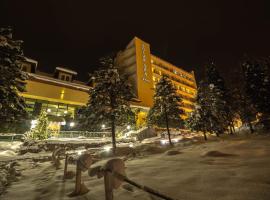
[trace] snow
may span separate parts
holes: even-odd
[[[253,200],[255,199],[266,200],[270,199],[270,183],[269,179],[270,175],[270,136],[237,136],[231,137],[227,136],[220,139],[214,138],[207,142],[200,141],[200,143],[188,146],[177,146],[170,150],[175,152],[168,153],[168,152],[137,158],[130,159],[125,162],[127,176],[133,180],[158,190],[163,193],[176,199],[209,200],[209,199],[230,200],[234,199],[241,200]],[[63,169],[63,164],[61,170],[56,170],[50,162],[38,163],[34,164],[29,161],[19,161],[22,176],[19,181],[13,182],[11,186],[7,188],[7,193],[0,199],[7,200],[15,199],[26,200],[38,199],[63,200],[72,199],[66,195],[73,191],[75,179],[62,181]],[[90,190],[86,195],[72,198],[73,199],[85,199],[97,200],[104,199],[104,190],[103,179],[98,179],[95,177],[89,177],[87,173],[83,173],[83,180],[85,184]],[[147,200],[159,199],[150,197],[150,195],[133,187],[125,185],[128,190],[123,188],[114,191],[115,199],[120,200],[130,200],[134,199]],[[68,170],[76,171],[74,165],[69,165]]]
[[[17,155],[16,150],[18,150],[18,149],[22,143],[22,142],[15,141],[13,142],[0,142],[0,160],[4,157],[8,157]]]

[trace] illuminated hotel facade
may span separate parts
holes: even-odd
[[[193,109],[195,98],[197,91],[195,77],[193,72],[188,72],[169,63],[151,54],[149,44],[135,37],[127,46],[123,51],[119,52],[116,58],[116,63],[119,68],[120,74],[127,76],[137,97],[136,101],[132,101],[131,105],[137,114],[137,122],[138,126],[144,125],[147,113],[149,109],[153,104],[153,99],[155,84],[158,82],[162,75],[167,75],[170,79],[182,98],[182,107],[185,112],[185,114],[181,117],[186,118]],[[55,129],[59,129],[61,123],[65,122],[65,117],[75,118],[76,110],[88,102],[88,92],[90,88],[87,84],[76,80],[77,72],[63,67],[56,67],[54,74],[49,74],[41,72],[37,70],[37,61],[30,59],[26,59],[21,68],[29,74],[29,81],[27,79],[26,92],[21,94],[26,100],[28,107],[28,111],[32,113],[34,116],[39,114],[41,110],[46,110],[51,119],[53,125]]]
[[[152,54],[151,55],[150,44],[147,43],[136,37],[127,45],[127,46],[124,50],[119,53],[116,60],[121,74],[125,74],[128,78],[139,101],[138,103],[132,103],[136,106],[140,106],[146,110],[153,106],[153,100],[155,84],[159,81],[162,75],[166,75],[172,82],[178,93],[182,98],[181,108],[186,112],[182,115],[183,119],[188,117],[188,113],[192,112],[197,92],[197,87],[194,72],[188,72]]]

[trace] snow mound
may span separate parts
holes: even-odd
[[[181,152],[176,150],[170,150],[166,152],[166,155],[172,156],[170,155],[176,155],[181,154]]]
[[[162,148],[157,146],[147,145],[141,145],[135,148],[136,152],[145,154],[149,155],[153,154],[157,154],[165,152],[167,149],[166,147]]]
[[[213,157],[226,157],[237,156],[235,154],[231,154],[223,153],[219,151],[211,151],[207,152],[204,156]]]

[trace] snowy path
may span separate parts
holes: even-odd
[[[245,139],[237,139],[212,142],[194,145],[182,148],[178,147],[174,148],[181,151],[181,154],[170,156],[163,154],[132,160],[126,162],[128,177],[138,182],[162,191],[168,195],[180,200],[208,200],[212,199],[227,200],[237,199],[238,200],[270,200],[270,136],[258,136]],[[29,169],[29,163],[24,163],[26,170],[23,171],[23,176],[19,182],[14,182],[3,197],[3,200],[43,200],[47,199],[54,200],[82,199],[87,200],[104,200],[103,180],[89,177],[84,173],[83,179],[90,192],[84,196],[73,198],[66,197],[74,189],[74,180],[62,181],[62,169],[56,171],[48,161],[33,169]],[[132,193],[121,188],[115,192],[115,200],[151,200],[156,199],[141,191],[135,188]],[[221,156],[211,151],[217,151],[234,155],[228,156]],[[74,166],[68,169],[74,170]],[[204,155],[209,152],[209,156]]]

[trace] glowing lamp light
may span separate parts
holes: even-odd
[[[135,144],[129,144],[129,146],[131,149],[134,145]]]
[[[105,124],[102,124],[101,128],[102,126],[103,130],[105,128]]]
[[[104,150],[108,152],[110,151],[112,147],[108,146],[106,146],[105,145]]]
[[[57,116],[60,116],[60,113],[58,113]]]
[[[32,120],[31,123],[31,125],[37,124],[37,120]]]
[[[74,122],[70,122],[69,126],[70,124],[70,127],[74,127],[75,125],[75,123]]]
[[[31,129],[35,128],[37,124],[37,120],[32,120],[31,123]]]
[[[79,155],[81,155],[83,151],[84,150],[78,150],[77,153]]]
[[[129,126],[128,124],[127,129],[130,130],[131,128],[130,124]]]
[[[175,139],[177,138],[173,139],[172,138],[172,142],[176,143],[180,140],[179,139]]]
[[[160,143],[163,145],[165,145],[169,142],[166,140],[160,140]]]
[[[51,109],[47,109],[47,112],[51,112]]]
[[[64,126],[66,125],[66,122],[64,121],[59,123]]]
[[[67,114],[67,111],[64,111],[64,114]]]

